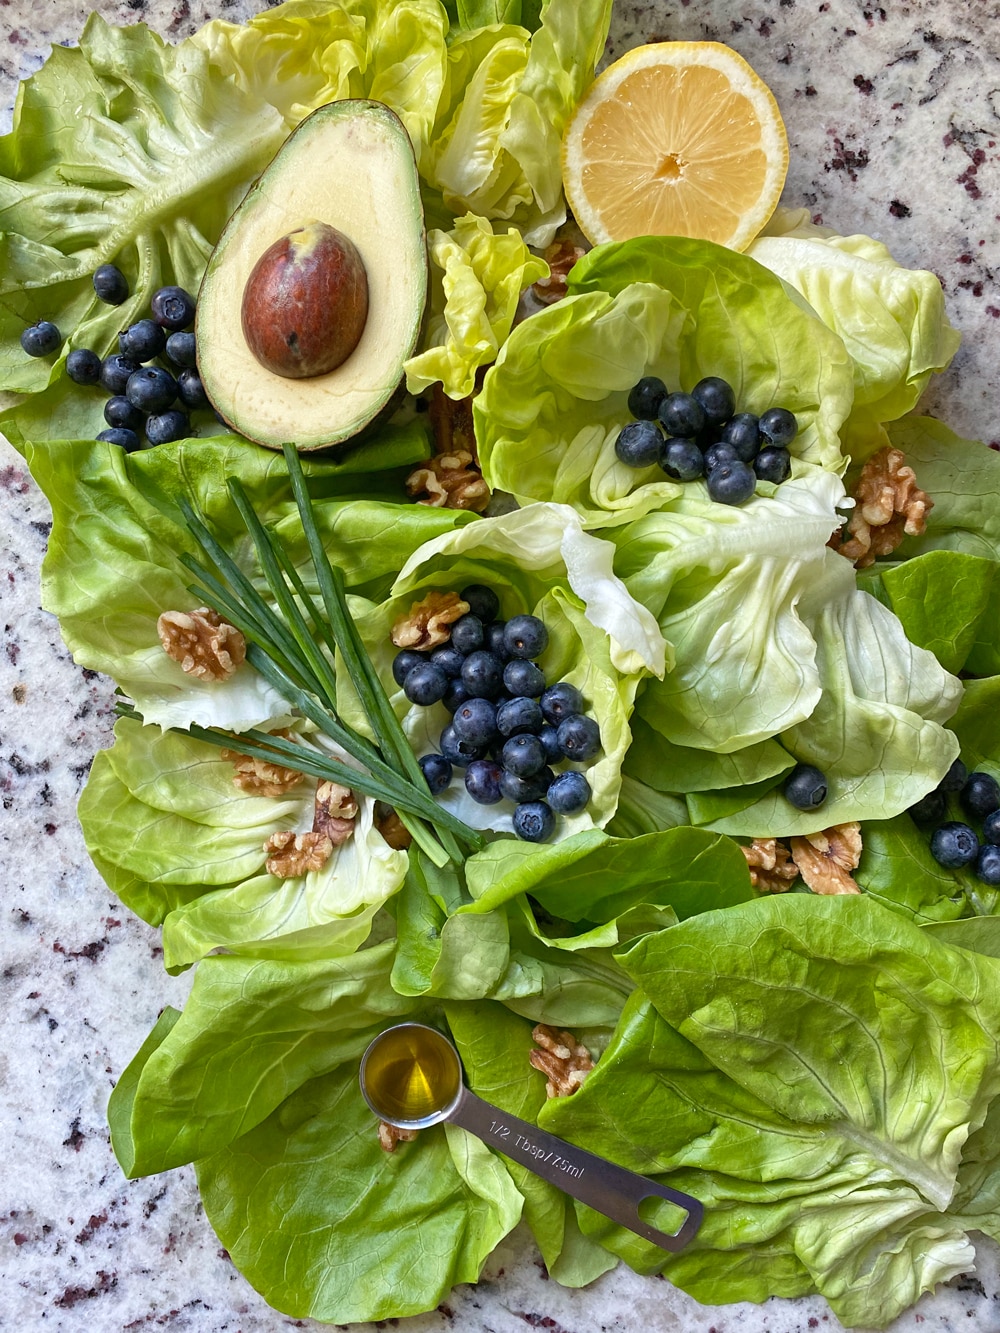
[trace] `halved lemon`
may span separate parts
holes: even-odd
[[[724,44],[713,42],[666,42],[640,46],[621,57],[594,82],[570,120],[563,139],[563,181],[567,200],[583,233],[594,244],[645,235],[665,234],[707,239],[740,251],[750,244],[776,208],[787,172],[788,146],[784,124],[772,93],[742,57]]]

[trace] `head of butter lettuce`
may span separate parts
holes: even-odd
[[[670,390],[689,390],[704,376],[721,376],[735,388],[738,409],[759,413],[774,405],[794,411],[800,430],[791,447],[794,475],[810,464],[841,473],[848,463],[840,448],[839,431],[853,404],[853,372],[844,343],[775,275],[750,258],[704,241],[656,237],[596,247],[571,270],[567,297],[519,324],[508,338],[475,403],[475,426],[484,476],[493,487],[511,492],[521,501],[550,500],[573,505],[591,529],[627,522],[680,497],[685,488],[657,467],[633,469],[618,461],[613,447],[619,430],[631,419],[627,406],[628,392],[643,375],[659,375]],[[703,481],[686,485],[704,494]]]
[[[231,435],[181,442],[131,454],[100,441],[60,441],[57,448],[26,444],[28,463],[53,509],[53,528],[42,575],[42,604],[59,617],[62,636],[78,664],[111,675],[148,722],[161,727],[218,726],[239,732],[285,715],[288,703],[245,661],[226,682],[201,681],[163,652],[156,621],[164,610],[188,611],[201,604],[188,588],[197,578],[181,561],[183,554],[203,558],[194,538],[185,530],[176,501],[181,488],[230,555],[265,594],[252,544],[226,489],[226,478],[238,474],[261,521],[275,527],[309,587],[316,588],[283,458]],[[457,511],[388,502],[400,492],[398,467],[425,455],[426,437],[394,429],[383,441],[334,463],[307,461],[303,464],[329,557],[342,571],[349,592],[380,597],[409,555],[424,542],[474,517]]]
[[[628,721],[637,685],[643,676],[663,674],[665,659],[664,643],[654,617],[625,587],[612,570],[613,546],[584,531],[576,513],[569,507],[547,503],[471,523],[429,540],[406,560],[386,599],[366,609],[358,602],[355,615],[369,654],[384,681],[391,682],[392,626],[432,591],[458,591],[471,584],[486,584],[499,595],[501,620],[516,614],[535,614],[546,624],[549,643],[539,662],[549,683],[564,679],[582,691],[589,713],[600,726],[602,750],[584,769],[594,795],[585,813],[560,820],[560,836],[607,822],[614,813],[620,781],[620,765],[630,740]],[[440,733],[451,719],[443,704],[426,707],[413,706],[397,686],[391,697],[417,755],[438,751]],[[476,805],[458,780],[438,799],[472,827],[511,832],[510,803],[494,806]],[[342,673],[338,687],[338,705],[342,716],[358,730],[369,734],[363,710]]]

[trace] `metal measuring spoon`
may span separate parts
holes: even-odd
[[[419,1129],[446,1122],[461,1126],[501,1153],[519,1162],[539,1176],[652,1243],[671,1251],[678,1251],[694,1237],[703,1217],[703,1206],[698,1200],[612,1163],[485,1102],[465,1087],[460,1057],[451,1042],[437,1030],[420,1023],[402,1023],[385,1030],[370,1043],[360,1063],[361,1091],[368,1105],[380,1119],[399,1129]],[[638,1214],[638,1204],[651,1196],[667,1200],[688,1214],[675,1234],[664,1233],[643,1221]]]

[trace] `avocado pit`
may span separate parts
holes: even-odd
[[[347,360],[360,341],[368,316],[369,293],[367,273],[360,253],[348,236],[326,222],[312,221],[279,238],[265,250],[252,269],[244,288],[241,310],[242,331],[249,349],[264,368],[284,378],[303,379],[328,374]]]

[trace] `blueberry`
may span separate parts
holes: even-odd
[[[783,785],[784,796],[795,808],[806,811],[816,810],[822,806],[828,796],[828,786],[826,776],[816,767],[799,762],[786,778]]]
[[[459,676],[459,678],[449,679],[446,691],[442,698],[442,702],[447,710],[453,714],[462,703],[472,696],[470,692]]]
[[[716,502],[734,505],[741,504],[748,500],[754,493],[756,485],[756,478],[751,468],[738,460],[722,463],[709,473],[706,480],[710,498]]]
[[[512,696],[536,698],[540,697],[545,688],[545,677],[543,671],[532,661],[525,659],[513,659],[504,665],[503,676],[504,686]]]
[[[191,368],[196,367],[196,342],[194,332],[172,332],[167,336],[165,346],[166,354],[173,363],[180,367]]]
[[[555,777],[551,767],[545,766],[538,773],[528,777],[521,777],[503,769],[500,781],[500,790],[504,798],[516,804],[543,799]]]
[[[411,702],[420,706],[429,706],[441,700],[447,688],[448,680],[446,674],[427,660],[414,666],[407,672],[403,685],[404,694]]]
[[[630,392],[627,401],[628,409],[632,416],[640,420],[656,420],[661,404],[667,395],[667,388],[662,379],[654,376],[646,376],[639,380]]]
[[[111,394],[124,394],[129,379],[139,368],[139,364],[134,360],[119,353],[112,353],[103,361],[100,374],[100,383]]]
[[[166,343],[166,336],[162,328],[152,319],[142,319],[131,325],[119,334],[119,347],[121,352],[135,361],[142,363],[152,360],[164,350]]]
[[[704,466],[706,474],[710,474],[712,470],[721,465],[738,461],[734,446],[722,440],[709,444],[704,451]]]
[[[758,428],[763,441],[771,445],[788,446],[796,436],[798,427],[796,417],[787,409],[778,407],[767,410],[760,416]]]
[[[949,821],[938,827],[931,836],[930,851],[935,860],[945,868],[957,869],[968,865],[976,859],[979,849],[979,844],[974,830],[966,824],[956,821]]]
[[[189,437],[191,433],[191,426],[187,414],[179,410],[169,410],[161,413],[150,415],[146,422],[146,440],[152,445],[164,444]]]
[[[165,286],[156,291],[151,300],[151,309],[154,320],[163,327],[172,331],[183,330],[193,321],[195,313],[195,300],[188,292],[177,286]]]
[[[60,347],[62,340],[58,327],[49,321],[42,320],[25,328],[20,335],[20,342],[23,350],[32,357],[44,357],[53,353]]]
[[[93,385],[98,383],[100,379],[102,364],[96,353],[89,349],[75,349],[70,351],[66,359],[66,374],[73,382],[83,385]]]
[[[103,413],[105,419],[110,427],[122,427],[137,432],[142,429],[145,419],[144,414],[136,408],[122,395],[111,396],[105,403]]]
[[[451,762],[455,767],[464,767],[474,760],[485,758],[485,748],[473,745],[460,739],[456,733],[453,724],[449,724],[442,731],[439,740],[439,748],[442,756]]]
[[[427,660],[423,654],[411,649],[402,649],[395,656],[392,663],[392,675],[397,685],[402,686],[409,671]]]
[[[569,815],[578,813],[585,809],[591,797],[591,788],[585,776],[578,771],[570,770],[557,776],[547,790],[546,799],[551,808],[557,813]]]
[[[737,458],[741,461],[749,463],[755,458],[760,448],[760,437],[758,427],[758,417],[751,413],[740,413],[733,416],[721,427],[719,439],[733,446]]]
[[[546,755],[547,762],[551,764],[560,762],[564,757],[558,738],[558,732],[556,727],[547,723],[537,733]]]
[[[660,458],[660,464],[666,475],[683,482],[692,481],[702,476],[704,472],[704,457],[700,448],[693,439],[679,438],[666,439]]]
[[[462,616],[454,622],[451,628],[451,644],[464,655],[468,654],[482,648],[484,641],[484,626],[481,619],[470,612]]]
[[[507,621],[504,632],[504,642],[508,656],[515,658],[534,659],[543,653],[548,643],[548,632],[543,622],[533,615],[517,615]]]
[[[924,796],[908,809],[908,813],[915,822],[922,825],[938,824],[946,816],[947,802],[945,794],[939,790],[933,790]]]
[[[125,393],[131,403],[143,411],[156,414],[165,411],[177,398],[177,382],[167,370],[154,366],[140,366],[129,378],[126,384]]]
[[[516,805],[512,820],[515,834],[523,840],[531,842],[543,842],[551,837],[555,828],[555,817],[550,807],[542,799]]]
[[[502,679],[503,663],[494,653],[482,649],[470,653],[463,663],[461,677],[462,682],[472,695],[495,700],[502,690]]]
[[[689,438],[701,434],[706,425],[706,416],[701,404],[690,394],[678,392],[670,394],[663,400],[658,413],[658,418],[668,436]]]
[[[505,742],[502,752],[503,767],[509,772],[520,777],[530,777],[540,772],[546,763],[545,751],[538,737],[529,733],[521,733],[513,736]]]
[[[429,660],[442,669],[450,680],[458,679],[466,656],[451,643],[447,643],[435,649],[429,654]]]
[[[541,696],[540,703],[543,715],[548,722],[556,726],[565,718],[571,715],[582,713],[584,706],[584,699],[578,688],[566,681],[558,681],[551,686]]]
[[[450,761],[440,754],[433,753],[421,757],[418,761],[428,787],[432,795],[438,795],[448,787],[452,779],[453,773],[453,767]]]
[[[468,764],[465,774],[465,786],[468,793],[476,803],[488,805],[495,804],[502,799],[500,782],[503,771],[500,765],[489,759],[475,759]]]
[[[965,784],[968,776],[968,769],[961,759],[957,758],[951,765],[938,785],[938,789],[946,793],[958,793]]]
[[[779,484],[789,477],[791,470],[791,458],[787,449],[781,446],[768,445],[761,449],[752,464],[754,473],[759,480],[775,484]]]
[[[1000,808],[1000,784],[990,775],[984,772],[977,771],[970,774],[960,793],[960,803],[967,814],[973,818],[982,819]]]
[[[484,625],[493,620],[497,617],[500,605],[498,595],[486,585],[474,584],[461,589],[460,598],[468,604],[470,613],[478,617]]]
[[[565,757],[570,760],[581,762],[591,759],[601,749],[601,742],[599,726],[595,720],[582,714],[573,714],[560,721],[557,730],[559,744]]]
[[[975,874],[983,882],[992,886],[1000,885],[1000,846],[989,843],[980,848],[976,859]]]
[[[199,374],[196,369],[186,368],[177,376],[178,394],[181,402],[190,410],[196,410],[206,408],[210,406],[209,400],[205,391]]]
[[[139,437],[134,431],[121,427],[111,427],[99,433],[95,438],[100,441],[108,442],[121,447],[127,452],[133,452],[140,447]]]
[[[461,704],[455,711],[452,724],[456,734],[461,740],[480,747],[489,745],[498,735],[496,704],[485,698],[479,697],[471,697]]]
[[[709,424],[721,425],[732,417],[735,411],[736,402],[734,390],[730,384],[720,377],[708,376],[699,381],[691,391],[691,395],[701,406]]]
[[[644,468],[655,464],[659,461],[664,442],[662,431],[654,421],[646,420],[638,420],[625,425],[619,433],[615,442],[615,453],[619,461],[633,468]]]
[[[983,838],[984,842],[997,845],[1000,845],[1000,809],[987,815],[983,821]]]
[[[120,305],[129,297],[129,286],[127,280],[121,270],[111,263],[99,265],[93,276],[93,284],[96,295],[102,301],[111,305]]]
[[[543,718],[540,706],[536,699],[524,696],[519,696],[499,704],[496,714],[497,729],[503,737],[508,737],[521,733],[529,732],[537,735],[543,724]]]
[[[507,662],[508,656],[504,640],[504,633],[506,622],[502,620],[495,620],[485,625],[484,648],[495,655],[503,662]]]

